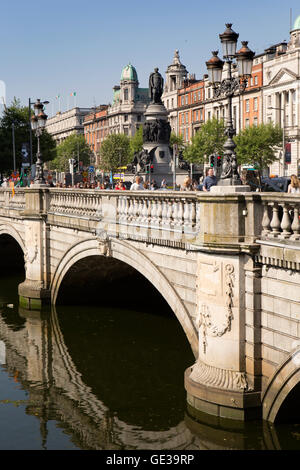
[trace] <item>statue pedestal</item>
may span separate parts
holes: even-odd
[[[168,121],[168,113],[165,107],[162,103],[151,103],[147,108],[145,115],[146,121],[144,125],[144,132],[143,136],[144,140],[143,149],[147,150],[152,159],[153,171],[153,175],[150,177],[156,180],[159,185],[164,177],[167,181],[167,185],[171,185],[173,180],[172,163],[172,157],[169,146],[170,132],[170,127]]]

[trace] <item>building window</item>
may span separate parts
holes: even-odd
[[[258,109],[258,98],[254,98],[254,111],[257,111]]]
[[[246,113],[249,113],[250,109],[250,105],[249,100],[250,99],[246,100],[245,105],[245,109]]]
[[[245,127],[248,128],[249,126],[249,119],[246,119],[245,122]]]
[[[258,78],[257,74],[254,78],[254,84],[257,85],[258,85]]]
[[[141,115],[137,115],[137,121],[140,122],[141,122]]]
[[[174,108],[174,98],[172,98],[171,101],[171,107]]]
[[[209,87],[208,89],[208,99],[210,99],[211,95],[211,91]]]
[[[253,125],[256,126],[258,125],[258,118],[256,117],[254,117],[253,121]]]
[[[124,90],[124,100],[127,101],[128,101],[128,90],[126,87]]]
[[[181,123],[184,124],[184,115],[182,112],[181,119]]]
[[[212,119],[211,118],[211,112],[208,112],[208,120]]]
[[[127,122],[128,120],[128,115],[124,115],[124,121]]]
[[[188,113],[186,113],[186,123],[187,125],[189,121],[188,118]]]
[[[268,97],[268,106],[271,106],[272,104],[272,98],[270,94]]]
[[[202,92],[198,91],[198,99],[200,102],[201,98],[201,93]]]
[[[167,100],[167,106],[166,106],[168,110],[169,108],[169,100]]]
[[[185,103],[187,106],[188,102],[188,95],[185,95]]]
[[[189,139],[189,134],[188,136],[189,132],[189,130],[187,127],[185,130],[186,136],[185,140],[188,141]]]
[[[182,94],[181,99],[181,104],[183,107],[184,103],[184,97]]]

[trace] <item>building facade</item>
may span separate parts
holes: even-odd
[[[290,41],[287,43],[279,43],[266,50],[264,56],[263,78],[264,82],[263,93],[263,99],[264,103],[263,110],[265,122],[273,122],[280,125],[283,130],[284,137],[283,146],[278,152],[278,161],[271,165],[270,172],[279,176],[295,174],[300,175],[300,63],[300,15],[295,22],[294,26],[290,34]]]
[[[103,141],[108,136],[109,132],[108,119],[107,115],[108,111],[108,105],[101,105],[94,109],[92,113],[87,114],[84,118],[84,133],[85,139],[90,148],[94,155],[96,165],[100,164],[99,163],[99,153],[101,145]]]
[[[184,82],[187,78],[188,73],[185,66],[181,63],[178,50],[175,50],[175,52],[172,64],[168,66],[165,75],[165,80],[164,91],[162,96],[162,100],[168,112],[168,119],[171,127],[171,131],[178,134],[178,101],[177,94],[178,90],[182,87]]]
[[[185,142],[190,142],[192,138],[199,129],[201,125],[205,120],[204,97],[204,80],[196,80],[195,75],[190,75],[187,79],[183,81],[182,87],[178,91],[177,101],[178,105],[178,134],[182,136]]]
[[[145,122],[144,114],[150,101],[148,88],[139,88],[138,76],[135,67],[129,64],[123,68],[121,75],[121,80],[119,85],[113,87],[113,100],[112,104],[108,106],[107,114],[109,134],[118,133],[122,133],[131,137],[134,135],[139,126]]]
[[[82,108],[76,107],[64,112],[59,112],[54,116],[48,119],[46,123],[46,128],[49,134],[53,137],[57,144],[59,144],[69,136],[73,134],[84,134],[84,117],[92,111],[92,108]]]

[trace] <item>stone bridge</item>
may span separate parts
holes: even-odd
[[[268,421],[279,419],[283,411],[296,418],[293,404],[300,392],[300,272],[300,249],[299,198],[294,195],[271,193],[210,194],[189,192],[156,191],[130,192],[81,190],[35,187],[16,190],[14,196],[9,189],[0,189],[0,235],[11,236],[24,252],[26,279],[19,287],[20,305],[28,309],[40,309],[43,303],[50,302],[55,306],[63,280],[76,266],[80,268],[84,260],[104,273],[123,273],[137,271],[152,283],[169,305],[180,323],[195,355],[195,363],[186,371],[185,382],[189,412],[196,417],[199,411],[226,418],[245,420],[259,416]]]

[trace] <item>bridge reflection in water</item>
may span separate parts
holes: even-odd
[[[2,372],[6,371],[26,393],[24,421],[34,415],[40,422],[40,436],[43,448],[47,448],[47,438],[49,423],[54,420],[57,425],[78,449],[163,449],[167,450],[224,449],[276,449],[287,448],[299,448],[297,427],[277,426],[259,422],[251,423],[232,422],[199,414],[199,422],[191,420],[186,409],[184,388],[182,383],[182,372],[191,361],[192,352],[177,321],[167,315],[152,315],[147,313],[96,307],[57,307],[45,312],[29,311],[10,305],[15,301],[6,281],[1,280],[1,290],[7,294],[0,299],[0,332]],[[3,395],[3,389],[0,397],[2,410],[9,398]],[[5,433],[5,424],[0,418],[0,433],[2,437]],[[4,443],[0,437],[0,449]]]

